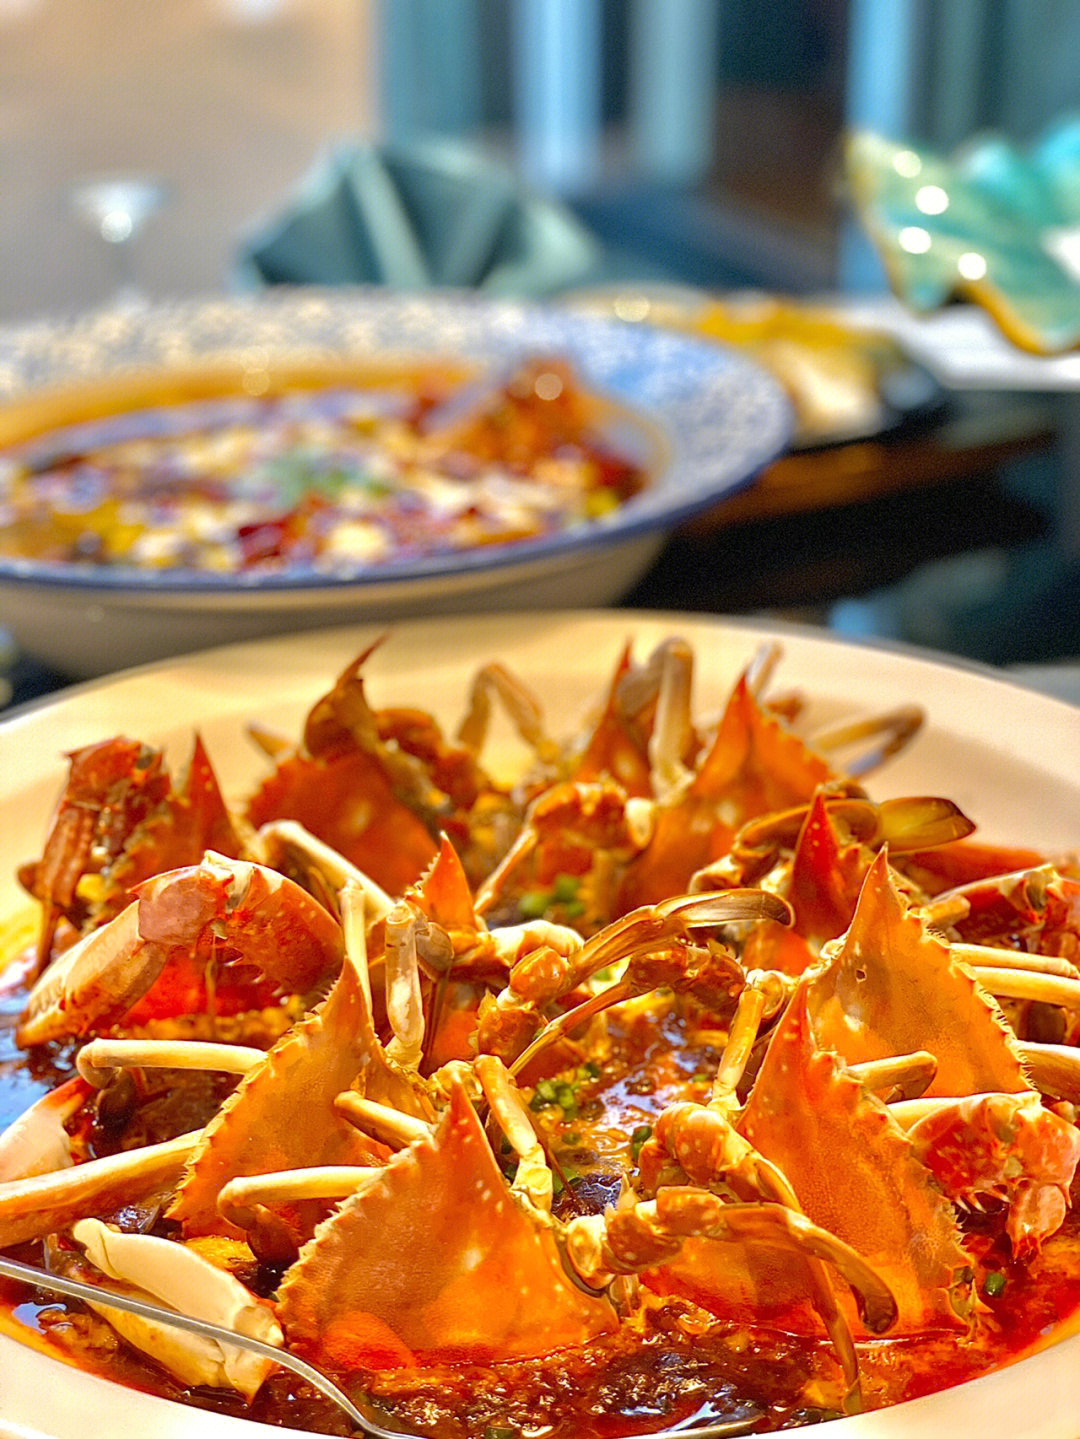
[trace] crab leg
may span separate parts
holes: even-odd
[[[953,957],[964,962],[977,971],[989,968],[1031,972],[1075,980],[1080,980],[1080,970],[1066,959],[1052,955],[1045,955],[991,946],[954,942],[949,946]]]
[[[582,1278],[594,1288],[602,1288],[618,1273],[636,1272],[669,1259],[689,1236],[736,1243],[760,1243],[811,1256],[832,1265],[854,1291],[862,1321],[872,1334],[885,1333],[897,1320],[897,1305],[887,1285],[856,1250],[800,1213],[778,1204],[730,1203],[695,1187],[667,1186],[653,1199],[604,1215],[581,1216],[571,1220],[566,1229],[567,1252]],[[656,1245],[652,1253],[645,1252],[648,1245]]]
[[[422,1058],[425,1020],[422,1003],[416,941],[416,917],[408,904],[397,904],[386,917],[384,954],[387,1016],[394,1035],[387,1047],[387,1056],[407,1070],[416,1070]]]
[[[595,1289],[605,1288],[618,1274],[639,1273],[665,1265],[679,1254],[688,1238],[780,1249],[805,1260],[811,1300],[833,1343],[847,1385],[846,1408],[860,1409],[858,1363],[850,1331],[836,1303],[830,1281],[818,1282],[819,1267],[832,1265],[853,1291],[862,1322],[871,1333],[880,1334],[896,1323],[899,1310],[888,1286],[855,1249],[808,1220],[805,1215],[782,1204],[731,1204],[710,1193],[693,1187],[667,1186],[653,1200],[629,1205],[606,1214],[575,1217],[566,1227],[564,1242],[566,1257],[584,1281]]]
[[[698,981],[717,981],[726,965],[709,951],[688,943],[692,931],[765,918],[785,921],[790,913],[784,900],[760,890],[736,890],[675,897],[656,906],[643,906],[588,940],[577,957],[566,964],[567,975],[552,998],[565,993],[606,965],[621,961],[630,961],[624,977],[546,1024],[511,1066],[511,1074],[520,1074],[542,1050],[611,1005],[666,984],[680,988],[691,987]],[[728,955],[726,969],[729,983],[742,977],[734,959]]]
[[[746,685],[750,692],[757,700],[761,701],[767,688],[770,683],[783,656],[782,646],[777,641],[769,641],[761,644],[755,652],[745,672]]]
[[[372,1100],[351,1090],[342,1092],[334,1099],[334,1109],[358,1129],[375,1137],[381,1142],[395,1149],[403,1149],[416,1140],[431,1135],[431,1125],[426,1121]]]
[[[166,1142],[89,1161],[59,1171],[0,1184],[0,1248],[63,1231],[90,1210],[107,1213],[123,1205],[138,1201],[154,1193],[171,1189],[201,1137],[201,1131],[193,1131]]]
[[[355,884],[363,893],[366,918],[370,924],[382,918],[392,909],[394,901],[384,889],[330,845],[319,839],[296,820],[267,821],[257,832],[256,840],[261,852],[262,862],[276,869],[282,868],[286,862],[299,860],[316,871],[327,883],[333,892],[340,892],[349,884]]]
[[[1072,1009],[1080,1009],[1080,980],[1067,978],[1054,974],[1032,972],[1026,968],[1006,967],[997,964],[990,966],[980,965],[973,966],[973,973],[981,985],[996,998],[1005,998],[1037,1001]]]
[[[475,1063],[475,1072],[493,1114],[519,1161],[512,1189],[525,1195],[538,1210],[550,1212],[553,1195],[553,1180],[544,1151],[512,1076],[500,1059],[492,1055],[479,1055]]]
[[[916,1051],[912,1053],[849,1065],[848,1073],[858,1080],[865,1089],[890,1091],[886,1097],[888,1102],[917,1099],[934,1080],[937,1070],[937,1059],[927,1051]]]
[[[871,773],[906,746],[922,726],[926,715],[920,707],[911,705],[901,707],[881,715],[847,722],[828,730],[815,733],[809,741],[811,747],[819,753],[827,754],[834,753],[864,740],[877,741],[874,745],[845,764],[846,773],[855,778],[861,778]]]
[[[704,1187],[726,1181],[737,1194],[772,1201],[802,1215],[798,1197],[781,1169],[762,1155],[737,1131],[733,1121],[740,1107],[737,1092],[763,1017],[776,1011],[783,1004],[787,991],[781,977],[771,972],[752,971],[740,998],[707,1106],[687,1102],[671,1104],[659,1115],[653,1136],[640,1151],[641,1177],[648,1188],[663,1195],[665,1160],[670,1152],[682,1172]],[[813,1303],[835,1347],[850,1390],[858,1384],[858,1370],[851,1330],[837,1303],[830,1275],[820,1257],[806,1256],[805,1278]]]
[[[1016,1044],[1023,1062],[1035,1085],[1044,1094],[1080,1105],[1080,1051],[1075,1046],[1024,1041]]]
[[[648,756],[654,793],[660,800],[683,784],[690,775],[683,762],[692,738],[691,699],[693,671],[693,653],[686,641],[674,640],[659,648],[660,675],[653,730],[648,743]]]
[[[458,726],[455,738],[475,755],[479,754],[487,737],[491,721],[493,699],[500,701],[520,737],[534,752],[541,762],[551,764],[559,760],[559,747],[544,730],[542,710],[535,696],[523,682],[501,663],[493,662],[476,671],[469,693],[467,710]]]
[[[222,1072],[244,1075],[265,1059],[265,1052],[257,1048],[230,1044],[181,1040],[143,1040],[95,1039],[82,1046],[76,1057],[78,1072],[87,1083],[95,1088],[105,1088],[113,1070],[128,1068],[156,1068]]]
[[[256,1221],[255,1206],[279,1205],[299,1200],[318,1199],[341,1200],[375,1182],[382,1172],[381,1167],[341,1165],[327,1165],[236,1178],[228,1182],[219,1192],[218,1210],[227,1221],[242,1229],[253,1228]]]

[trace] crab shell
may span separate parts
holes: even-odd
[[[281,1283],[278,1312],[289,1346],[340,1371],[456,1361],[489,1361],[546,1354],[563,1347],[579,1346],[616,1327],[616,1316],[608,1301],[579,1292],[565,1275],[552,1234],[538,1216],[514,1201],[465,1092],[455,1085],[446,1111],[432,1137],[418,1140],[390,1160],[378,1182],[347,1200],[317,1231]]]
[[[868,872],[851,925],[826,965],[807,983],[807,1005],[815,1036],[850,1064],[923,1050],[935,1056],[936,1072],[924,1099],[947,1101],[910,1131],[936,1178],[956,1198],[972,1204],[980,1194],[1014,1199],[1017,1211],[1009,1216],[1008,1229],[1020,1253],[1029,1252],[1059,1227],[1065,1216],[1070,1186],[1080,1158],[1080,1130],[1042,1105],[1038,1090],[1029,1079],[1016,1041],[999,1007],[968,968],[955,960],[947,944],[933,937],[915,910],[907,908],[891,877],[884,852]]]
[[[1019,1093],[1032,1091],[1004,1015],[968,969],[953,959],[947,944],[931,935],[916,911],[906,906],[889,872],[887,857],[882,851],[868,870],[850,927],[834,949],[827,964],[814,975],[806,996],[817,1042],[837,1052],[849,1065],[924,1049],[934,1055],[938,1067],[926,1095],[955,1097],[981,1093]]]
[[[739,828],[751,817],[809,802],[818,788],[836,778],[827,763],[756,701],[744,674],[731,694],[713,742],[685,793],[659,808],[653,837],[644,852],[629,864],[618,898],[622,912],[687,890],[692,874],[727,852]]]
[[[327,999],[316,1011],[291,1029],[243,1079],[203,1132],[169,1214],[182,1222],[186,1235],[241,1233],[219,1215],[216,1196],[230,1179],[312,1166],[382,1164],[389,1152],[360,1133],[334,1110],[334,1096],[355,1086],[368,1096],[414,1115],[423,1111],[412,1088],[387,1062],[372,1026],[366,990],[348,958]],[[325,1216],[326,1205],[305,1205],[264,1217],[264,1223],[247,1237],[263,1258],[293,1258],[299,1242],[312,1234],[315,1219]]]

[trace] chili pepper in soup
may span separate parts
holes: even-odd
[[[532,359],[502,381],[455,383],[437,374],[414,378],[409,388],[339,383],[255,395],[236,392],[113,412],[33,436],[0,451],[0,556],[61,564],[259,574],[298,570],[345,576],[364,568],[540,538],[597,520],[616,510],[646,484],[646,465],[613,437],[604,404],[582,388],[565,361]]]

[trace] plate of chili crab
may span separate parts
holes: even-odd
[[[25,651],[65,674],[87,677],[205,646],[342,622],[438,613],[613,604],[650,564],[674,526],[748,483],[784,447],[791,429],[790,406],[776,382],[742,356],[682,334],[641,331],[612,320],[461,294],[404,295],[360,288],[173,302],[0,331],[0,596],[5,622]]]
[[[82,687],[0,726],[4,1051],[0,1061],[0,1429],[86,1439],[118,1431],[241,1439],[279,1425],[313,1433],[407,1433],[442,1439],[769,1432],[823,1423],[849,1438],[947,1433],[1008,1419],[1010,1434],[1073,1439],[1080,1410],[1080,865],[1080,711],[980,671],[806,631],[681,616],[555,612],[401,624],[384,635],[351,628],[219,649]]]

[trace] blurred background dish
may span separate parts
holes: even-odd
[[[71,324],[41,325],[5,332],[0,339],[0,391],[11,415],[44,403],[56,426],[63,421],[62,387],[134,373],[181,377],[202,363],[233,364],[243,389],[258,394],[282,365],[355,359],[361,373],[380,363],[445,362],[499,372],[533,354],[557,357],[571,365],[585,387],[620,408],[651,470],[642,490],[606,514],[536,538],[368,563],[361,557],[326,571],[311,566],[225,574],[189,569],[51,562],[35,558],[0,557],[0,602],[5,622],[24,651],[65,674],[86,676],[207,645],[343,620],[535,605],[578,606],[609,603],[623,594],[650,564],[673,526],[743,485],[785,446],[791,411],[781,390],[762,370],[732,351],[659,329],[639,332],[615,321],[461,295],[408,296],[376,291],[311,289],[237,300],[215,300],[101,312]]]
[[[910,421],[926,417],[944,402],[945,392],[930,371],[915,360],[895,338],[873,326],[850,322],[837,306],[756,292],[713,293],[680,286],[622,284],[578,292],[567,299],[574,309],[675,329],[740,349],[773,374],[791,397],[796,417],[792,446],[806,448],[876,437]]]

